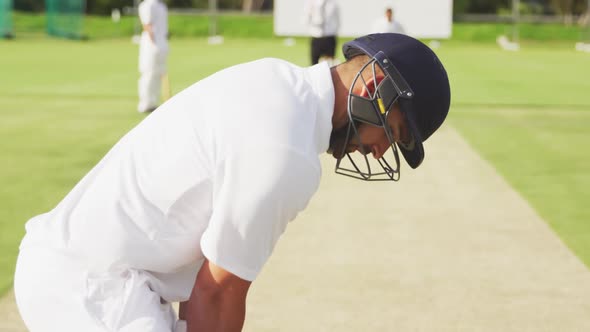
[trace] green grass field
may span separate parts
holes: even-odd
[[[137,70],[137,46],[124,39],[79,42],[30,37],[0,43],[2,70],[0,88],[0,201],[0,293],[10,287],[19,242],[24,233],[23,224],[31,217],[52,208],[125,132],[142,120],[143,116],[135,111]],[[502,52],[493,44],[446,41],[438,52],[447,67],[452,82],[453,100],[450,121],[468,140],[531,204],[585,263],[590,266],[590,209],[586,206],[590,199],[590,174],[590,157],[585,149],[590,141],[590,102],[587,70],[590,66],[590,55],[574,52],[572,43],[529,43],[518,53]],[[258,39],[230,39],[224,45],[210,46],[202,39],[172,39],[169,67],[172,90],[177,92],[203,77],[229,65],[268,56],[280,57],[301,65],[307,64],[308,45],[301,41],[294,47],[284,47],[280,38]]]
[[[590,200],[590,174],[590,155],[586,147],[590,144],[590,99],[587,93],[590,88],[587,72],[590,67],[590,55],[576,52],[567,44],[525,44],[523,51],[516,53],[500,51],[493,45],[458,45],[440,51],[450,73],[455,96],[450,121],[483,157],[492,163],[499,172],[535,209],[551,226],[562,239],[586,265],[590,267],[590,209],[587,204]]]

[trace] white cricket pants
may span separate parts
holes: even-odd
[[[162,302],[160,296],[151,290],[149,282],[144,272],[130,269],[97,274],[89,272],[81,260],[54,249],[27,247],[20,250],[16,269],[14,286],[18,309],[28,329],[33,332],[81,332],[104,332],[109,331],[132,332],[182,332],[186,330],[185,321],[177,321],[175,313],[170,303]]]
[[[138,83],[138,93],[139,97],[138,110],[140,112],[145,112],[158,106],[160,101],[162,78],[166,71],[166,62],[167,54],[150,50],[145,51],[141,48],[140,53],[140,65],[139,63],[140,77]]]

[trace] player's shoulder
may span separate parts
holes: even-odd
[[[167,6],[164,2],[158,1],[157,4],[158,8],[163,11],[167,11]]]
[[[267,103],[275,99],[284,99],[298,98],[299,90],[305,88],[305,72],[304,68],[282,59],[272,58],[264,58],[244,64],[240,71],[241,77],[247,77],[251,80],[255,80],[255,86],[258,92],[264,94],[264,99]],[[257,91],[252,91],[251,94],[255,95]]]
[[[246,66],[256,68],[262,68],[266,70],[292,72],[297,72],[303,68],[295,64],[283,59],[268,57],[266,57],[244,64]],[[262,74],[262,72],[258,72]]]
[[[138,8],[144,8],[151,7],[157,5],[157,3],[156,2],[144,0],[139,3]]]
[[[158,3],[150,1],[143,1],[138,5],[138,9],[140,17],[143,15],[145,15],[154,11],[158,8]]]

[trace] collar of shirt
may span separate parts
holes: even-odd
[[[315,129],[316,146],[318,155],[326,152],[329,146],[329,141],[332,129],[332,118],[334,110],[335,96],[334,87],[329,66],[325,61],[318,64],[307,68],[306,69],[306,76],[312,87],[314,93],[318,101],[317,106]]]

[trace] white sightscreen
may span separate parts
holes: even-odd
[[[450,38],[452,22],[452,0],[334,0],[339,4],[340,14],[340,23],[339,36],[348,37],[357,37],[371,32],[371,28],[376,19],[385,15],[385,8],[390,7],[394,10],[394,19],[401,23],[407,34],[417,38],[428,38],[439,39]],[[283,36],[308,36],[307,28],[305,24],[303,8],[306,0],[274,0],[274,30],[276,35]]]

